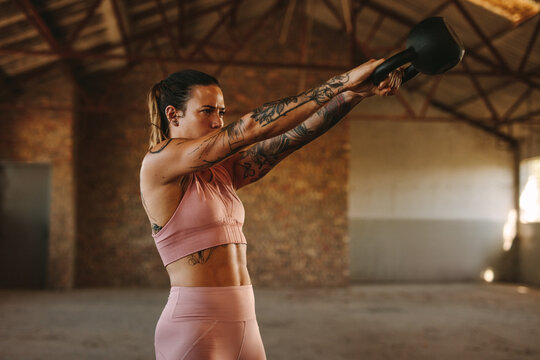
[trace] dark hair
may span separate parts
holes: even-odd
[[[169,124],[165,112],[166,107],[170,105],[185,113],[186,109],[186,104],[191,95],[191,90],[194,86],[201,85],[215,85],[220,86],[216,78],[200,71],[188,69],[170,74],[167,78],[153,85],[148,96],[148,103],[151,125],[149,147],[150,149],[158,143],[168,138]]]

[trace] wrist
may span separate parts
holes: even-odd
[[[344,100],[349,103],[353,106],[357,105],[360,102],[366,97],[364,94],[355,92],[350,90],[346,90],[341,94],[344,96]]]
[[[341,74],[333,77],[327,81],[326,85],[330,87],[330,89],[334,96],[348,91],[352,89],[353,87],[352,81],[350,79],[350,71]]]

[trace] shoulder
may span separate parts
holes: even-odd
[[[183,156],[181,147],[175,146],[174,145],[182,143],[186,140],[182,139],[172,138],[164,140],[148,149],[144,155],[141,162],[140,173],[141,180],[145,179],[151,182],[157,181],[160,183],[167,183],[178,180],[181,176],[175,177],[169,177],[168,175],[166,180],[164,176],[173,163]]]

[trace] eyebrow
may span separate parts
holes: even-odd
[[[209,108],[213,110],[213,109],[217,109],[216,108],[215,106],[208,105],[204,105],[200,107],[203,108]],[[222,107],[219,109],[224,110],[225,110],[225,107]]]

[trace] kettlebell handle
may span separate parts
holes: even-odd
[[[370,76],[370,79],[374,85],[377,85],[387,77],[389,73],[401,66],[407,63],[412,61],[416,58],[416,54],[413,48],[408,48],[394,55],[386,60],[380,65],[376,68]],[[409,66],[405,71],[402,80],[402,84],[409,80],[413,77],[418,74],[418,70],[411,66]]]

